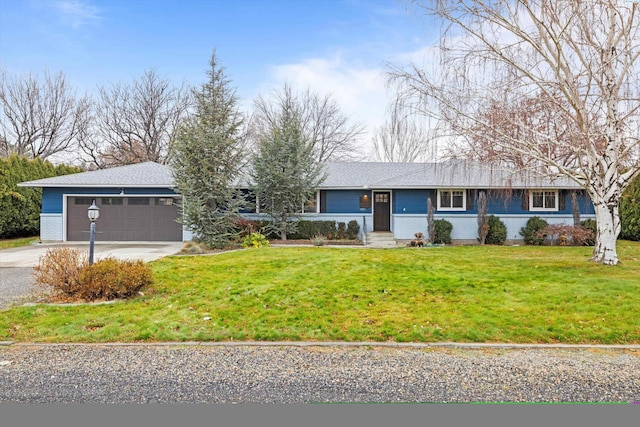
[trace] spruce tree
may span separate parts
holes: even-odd
[[[299,117],[292,110],[285,107],[281,109],[277,122],[261,134],[257,146],[257,152],[253,161],[252,176],[260,212],[268,215],[271,220],[271,230],[280,234],[282,240],[287,240],[287,233],[295,232],[297,228],[297,223],[304,206],[309,199],[314,196],[314,191],[324,178],[321,165],[315,158],[312,145],[304,138]]]
[[[198,90],[193,91],[195,102],[195,113],[181,124],[178,128],[172,154],[175,182],[179,191],[183,196],[181,207],[183,224],[194,234],[195,238],[213,248],[225,247],[236,235],[235,222],[239,216],[242,200],[239,196],[239,190],[235,188],[243,165],[244,118],[238,109],[238,102],[235,92],[213,52],[210,62],[210,68],[207,72],[209,80]]]

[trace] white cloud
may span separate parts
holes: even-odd
[[[99,21],[101,18],[100,10],[96,7],[89,4],[89,3],[78,0],[63,0],[55,3],[55,7],[62,16],[66,23],[68,23],[73,29],[77,29],[89,23]]]
[[[370,156],[372,148],[372,134],[376,127],[381,126],[384,122],[389,99],[387,95],[385,76],[385,69],[381,67],[368,67],[346,61],[338,54],[331,58],[314,58],[306,59],[298,63],[284,64],[271,67],[269,80],[261,85],[261,94],[267,95],[287,82],[296,90],[304,90],[308,88],[314,92],[321,94],[329,94],[337,101],[344,113],[348,115],[355,121],[363,123],[366,127],[365,132],[360,139],[363,155]]]

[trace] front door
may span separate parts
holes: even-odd
[[[390,192],[374,192],[374,231],[390,231]]]

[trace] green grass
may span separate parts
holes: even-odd
[[[0,240],[0,250],[3,249],[13,248],[23,246],[29,246],[32,242],[36,242],[40,239],[36,236],[37,237],[32,237],[12,239]]]
[[[153,263],[156,281],[153,291],[138,299],[107,305],[66,307],[54,306],[16,307],[0,312],[0,340],[56,342],[155,341],[296,340],[324,341],[328,340],[420,342],[591,343],[613,344],[640,343],[640,243],[619,242],[618,249],[622,264],[613,268],[588,262],[592,249],[584,247],[506,247],[486,246],[418,248],[380,250],[341,248],[292,247],[254,249],[199,257],[170,257]]]

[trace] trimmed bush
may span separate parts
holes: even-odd
[[[440,244],[442,243],[447,244],[451,244],[451,234],[453,226],[450,222],[444,219],[433,220],[434,228],[434,240],[432,243]]]
[[[489,230],[485,241],[487,244],[502,245],[505,243],[507,235],[507,229],[505,224],[497,216],[491,215],[488,218]]]
[[[337,225],[337,233],[336,235],[337,239],[342,240],[346,238],[346,224],[343,222],[338,222]]]
[[[357,239],[357,237],[360,231],[360,227],[358,222],[356,220],[352,220],[347,223],[346,237],[348,239],[353,240]]]
[[[300,220],[297,224],[297,230],[289,235],[288,237],[292,239],[310,240],[315,236],[319,234],[324,236],[331,240],[337,237],[338,233],[335,221],[312,221]]]
[[[543,235],[539,236],[538,232],[548,226],[547,221],[539,217],[536,216],[529,218],[525,226],[521,228],[520,233],[523,237],[525,244],[530,245],[541,245],[544,241],[546,236]]]
[[[128,298],[136,294],[145,287],[153,283],[153,274],[151,268],[142,261],[119,260],[114,258],[106,258],[82,269],[79,276],[81,286],[77,295],[86,300],[91,301],[101,299],[109,300],[123,298]]]
[[[76,249],[68,248],[54,248],[49,250],[39,259],[39,263],[34,269],[35,283],[40,286],[51,288],[56,294],[70,297],[76,295],[80,290],[82,286],[80,278],[80,274],[83,269],[88,266],[88,255]]]

